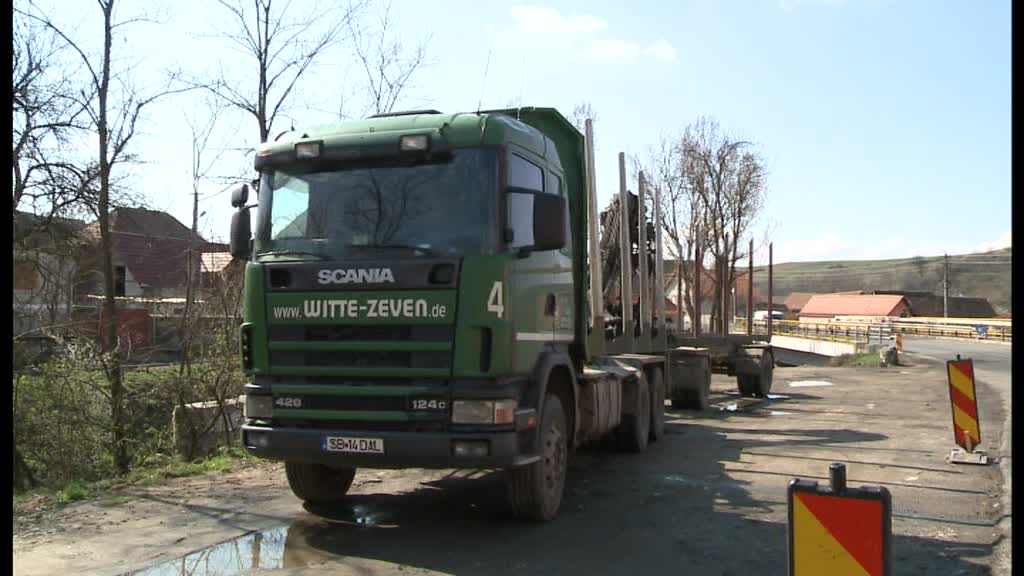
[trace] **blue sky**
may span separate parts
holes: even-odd
[[[392,11],[396,34],[411,44],[429,35],[429,66],[419,72],[404,104],[450,111],[475,110],[483,87],[483,107],[502,107],[510,102],[556,107],[568,114],[576,103],[588,100],[597,112],[597,181],[602,207],[617,185],[617,152],[642,155],[663,136],[673,136],[700,115],[712,116],[730,133],[756,142],[769,168],[767,205],[758,223],[759,237],[769,227],[777,261],[901,257],[966,252],[1010,243],[1010,5],[1008,1],[782,0],[643,2],[494,2],[393,0]],[[203,72],[215,63],[245,71],[247,63],[215,40],[203,37],[225,14],[214,2],[186,0],[162,5],[164,24],[138,24],[125,29],[122,54],[137,66],[137,85],[148,90],[170,65]],[[136,188],[152,208],[167,210],[184,222],[190,221],[189,135],[185,117],[203,112],[197,94],[166,100],[151,109],[135,150],[148,163],[131,168]],[[350,115],[362,111],[351,93],[362,79],[348,51],[338,48],[307,77],[289,114],[297,126],[333,122],[344,89]],[[204,186],[202,229],[207,237],[225,239],[230,219],[229,199],[212,184]],[[56,2],[63,22],[78,22],[77,37],[98,39],[99,13],[91,3]],[[224,118],[214,139],[228,147],[253,146],[258,138],[253,119]],[[231,150],[221,157],[225,174],[248,162]],[[124,5],[120,17],[136,15],[137,5]],[[491,52],[486,84],[482,78]]]

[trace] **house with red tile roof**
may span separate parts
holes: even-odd
[[[188,274],[188,256],[191,233],[190,228],[165,212],[139,208],[118,208],[110,213],[110,222],[115,273],[115,295],[151,299],[184,297]],[[197,279],[204,269],[222,269],[227,265],[221,256],[212,256],[208,253],[222,253],[227,250],[226,245],[208,242],[197,234],[194,246],[193,273]],[[94,272],[89,283],[89,292],[102,295],[101,257],[98,248],[100,234],[98,221],[86,226],[83,232],[95,248],[86,253],[83,265]]]
[[[839,317],[850,317],[878,319],[907,317],[911,316],[910,307],[906,298],[900,295],[853,294],[814,294],[801,309],[799,316],[801,322],[827,322]]]

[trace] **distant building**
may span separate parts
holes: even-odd
[[[77,287],[81,244],[77,235],[86,223],[74,219],[48,218],[20,211],[14,213],[13,224],[13,305],[14,335],[31,333],[40,327],[60,323],[70,317],[78,292]]]
[[[118,208],[110,213],[110,224],[115,274],[115,296],[155,299],[184,297],[189,274],[188,257],[191,229],[166,212],[137,208]],[[100,250],[92,250],[82,264],[84,269],[95,271],[88,289],[95,294],[103,294]],[[197,281],[202,269],[200,255],[214,246],[197,234],[194,246],[193,274]],[[87,225],[83,232],[97,248],[100,240],[99,221]]]
[[[844,294],[817,294],[812,296],[802,308],[799,315],[800,322],[826,322],[831,321],[838,317],[856,317],[862,319],[876,319],[910,317],[911,313],[909,304],[906,298],[900,295]]]
[[[899,291],[874,291],[873,294],[884,295],[902,295],[907,299],[912,315],[920,317],[944,317],[944,307],[943,296],[929,292]],[[946,314],[951,318],[991,318],[996,316],[996,312],[990,302],[985,298],[950,296],[948,300],[948,310]]]
[[[812,297],[816,295],[815,293],[793,292],[786,296],[783,302],[787,312],[794,316],[798,316],[803,308]]]
[[[806,304],[817,293],[793,292],[784,298],[783,302],[788,316],[794,318],[798,317]],[[835,295],[858,295],[864,293],[860,290],[854,290],[852,291],[846,291],[829,293]]]

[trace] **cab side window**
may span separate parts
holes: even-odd
[[[508,244],[510,249],[533,245],[533,194],[518,193],[511,189],[507,196],[507,220],[512,236]],[[508,172],[507,187],[533,191],[544,192],[543,170],[535,164],[514,153],[508,153]]]
[[[553,172],[548,172],[547,187],[547,192],[560,196],[565,202],[566,209],[565,216],[566,243],[559,252],[568,257],[572,257],[572,247],[571,220],[568,208],[568,203],[567,192],[563,186],[561,177],[557,174]]]

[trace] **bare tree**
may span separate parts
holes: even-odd
[[[722,133],[717,121],[702,117],[686,127],[677,151],[681,159],[683,177],[690,192],[698,199],[702,214],[706,214],[706,225],[701,226],[701,235],[705,236],[710,256],[714,262],[715,292],[712,318],[717,329],[724,329],[728,313],[722,314],[723,287],[735,286],[736,262],[747,256],[739,239],[749,235],[753,223],[763,207],[766,193],[766,169],[752,142],[736,139]]]
[[[585,100],[580,102],[575,105],[570,115],[569,120],[580,132],[584,132],[585,122],[587,119],[591,119],[595,123],[599,120],[590,102]]]
[[[315,6],[300,14],[290,2],[275,3],[271,0],[217,0],[229,17],[232,30],[218,30],[219,34],[241,49],[254,64],[254,69],[247,69],[245,78],[239,82],[221,67],[212,81],[191,79],[190,85],[206,89],[226,105],[252,116],[257,122],[261,144],[268,140],[276,119],[284,114],[299,82],[307,70],[342,40],[350,22],[363,8],[362,0],[355,0],[342,8],[330,4],[325,8]],[[251,84],[253,77],[257,79],[256,85]]]
[[[38,220],[40,230],[46,228],[53,217],[65,216],[79,208],[80,200],[94,190],[97,173],[96,165],[73,157],[70,151],[76,148],[76,139],[88,136],[87,109],[78,93],[83,89],[73,78],[73,71],[62,67],[59,60],[64,50],[60,38],[51,30],[16,9],[13,23],[12,102],[13,136],[12,147],[13,165],[12,205],[14,210],[25,209],[44,216]]]
[[[660,192],[663,228],[667,241],[665,245],[668,253],[676,262],[674,278],[677,310],[677,330],[683,330],[683,311],[694,322],[699,321],[700,313],[695,311],[696,299],[693,290],[692,275],[703,266],[694,261],[697,252],[698,230],[707,217],[699,197],[693,191],[683,173],[682,163],[678,153],[678,146],[663,136],[658,145],[648,150],[648,166],[646,170],[653,187]],[[671,292],[672,286],[666,286],[666,291]],[[687,269],[688,263],[692,264],[691,269]]]
[[[77,57],[84,69],[86,88],[75,95],[89,127],[98,137],[98,195],[94,208],[99,222],[104,292],[102,336],[107,346],[100,359],[110,388],[111,432],[114,467],[120,473],[126,473],[130,466],[124,409],[125,395],[122,366],[127,351],[120,346],[116,318],[115,280],[110,223],[111,192],[116,186],[115,172],[124,164],[136,159],[129,150],[145,108],[164,96],[184,90],[166,88],[144,95],[131,84],[130,67],[112,71],[112,62],[114,47],[113,35],[128,25],[149,20],[145,15],[122,19],[115,18],[115,0],[96,0],[103,18],[103,36],[102,51],[99,56],[90,56],[81,45],[35,5],[14,11],[53,32]]]
[[[400,100],[404,97],[413,75],[426,64],[426,48],[429,38],[420,41],[406,54],[401,39],[392,38],[391,1],[387,0],[381,10],[377,13],[374,27],[367,31],[354,19],[349,19],[349,29],[353,39],[355,55],[366,75],[367,84],[365,88],[367,101],[363,114],[370,112],[377,114],[392,112]]]

